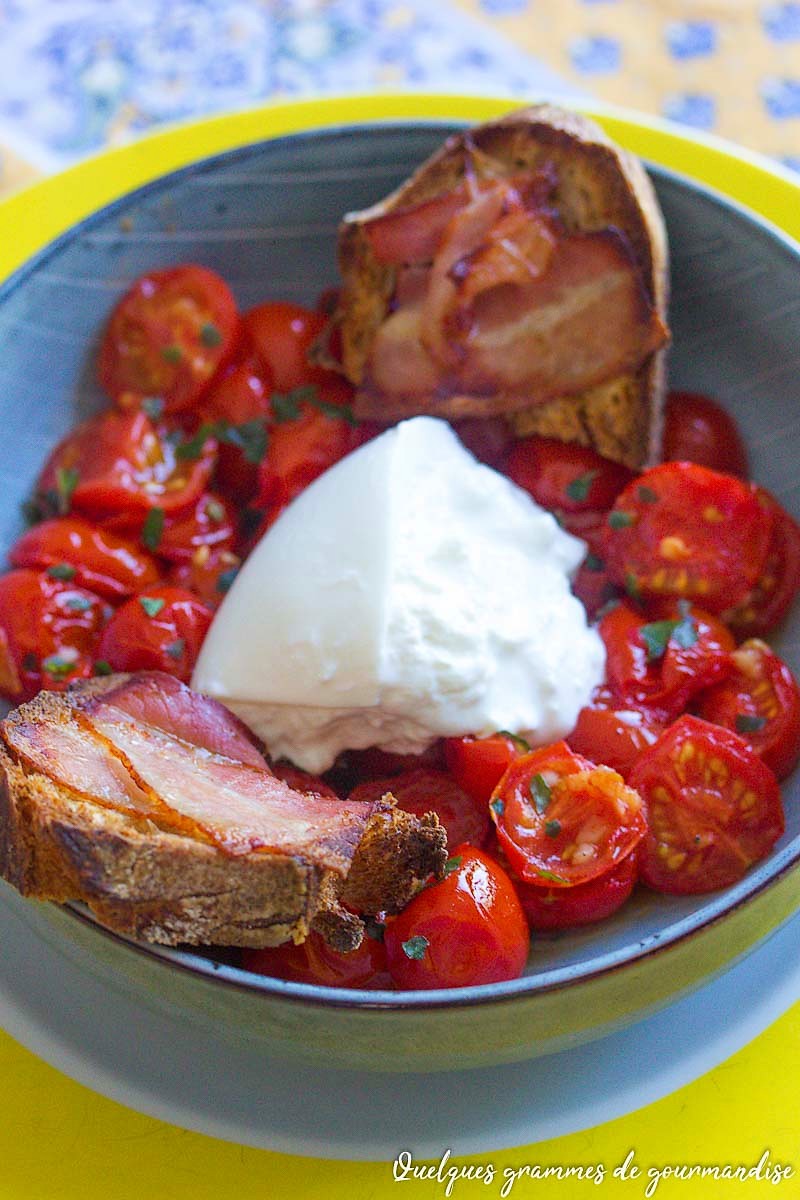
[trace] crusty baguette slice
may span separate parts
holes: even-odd
[[[303,853],[273,852],[265,848],[230,854],[198,831],[165,828],[161,811],[122,811],[85,791],[74,763],[59,762],[61,743],[50,736],[54,727],[68,726],[71,736],[96,738],[83,719],[82,705],[127,685],[119,678],[64,695],[44,692],[3,721],[0,754],[0,874],[25,896],[46,900],[84,902],[101,922],[120,933],[164,944],[211,944],[259,947],[303,940],[314,927],[342,951],[359,943],[364,925],[352,912],[396,911],[431,873],[439,873],[446,856],[444,831],[432,815],[419,820],[395,808],[390,797],[361,814],[342,802],[342,830],[330,853],[323,838],[318,851],[311,840]],[[286,788],[287,799],[313,817],[315,797],[301,797]],[[239,777],[258,769],[237,763]],[[126,759],[114,756],[115,766],[131,767]],[[199,750],[200,761],[209,762],[209,748]],[[85,774],[93,769],[88,756]],[[134,772],[138,784],[147,780]]]
[[[489,158],[501,174],[510,178],[545,168],[554,170],[557,183],[551,200],[567,234],[618,230],[634,255],[644,290],[664,329],[668,302],[668,257],[665,225],[650,181],[640,161],[614,144],[594,122],[578,114],[545,104],[524,108],[450,138],[407,182],[371,209],[347,214],[340,229],[339,262],[343,285],[336,321],[341,329],[344,374],[357,386],[355,413],[376,418],[374,399],[359,394],[377,331],[387,317],[397,278],[397,267],[378,260],[364,227],[384,215],[407,210],[451,191],[462,183],[473,148]],[[496,412],[506,413],[517,435],[538,433],[595,447],[603,455],[635,467],[657,459],[665,384],[664,349],[658,348],[635,368],[625,370],[577,393],[545,399],[522,395],[497,397]],[[492,409],[471,395],[453,395],[447,405],[439,405],[437,415],[458,417],[490,415]],[[384,414],[387,421],[412,414],[413,402],[402,410],[387,404]]]

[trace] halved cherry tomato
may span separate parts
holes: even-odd
[[[444,753],[447,770],[459,786],[481,805],[487,805],[495,788],[513,760],[529,750],[528,744],[505,733],[498,733],[487,737],[479,738],[471,736],[447,738],[444,742]]]
[[[213,614],[211,609],[190,592],[164,585],[147,589],[121,606],[106,626],[99,643],[97,657],[106,662],[116,671],[161,670],[188,683],[200,648],[210,625]]]
[[[604,920],[612,915],[628,900],[633,891],[638,875],[638,858],[635,850],[608,872],[588,882],[567,888],[558,888],[526,883],[511,876],[530,927],[533,931],[552,931],[578,927]]]
[[[178,512],[194,503],[209,482],[216,456],[216,443],[210,438],[192,460],[176,457],[174,443],[162,437],[144,412],[122,413],[111,410],[91,418],[74,428],[50,455],[37,484],[37,493],[61,514],[72,510],[97,521],[112,519],[119,525],[119,531],[140,526],[150,510],[159,509],[164,514]]]
[[[734,884],[756,862],[765,857],[784,830],[784,816],[776,777],[738,734],[691,716],[683,716],[643,755],[631,775],[630,784],[640,792],[647,813],[648,832],[640,850],[640,877],[654,890],[676,894],[704,893]]]
[[[235,300],[225,281],[212,271],[197,265],[183,265],[165,270],[152,271],[138,279],[113,310],[102,340],[99,359],[100,383],[123,411],[139,407],[144,399],[161,399],[168,414],[186,409],[197,400],[234,346],[239,321]]]
[[[710,612],[719,613],[744,599],[763,572],[774,518],[759,502],[753,489],[736,479],[688,462],[671,462],[647,470],[619,495],[607,519],[605,557],[612,580],[638,598],[672,597],[694,599]]]
[[[192,592],[211,608],[217,608],[224,598],[231,586],[241,564],[239,557],[226,549],[212,549],[207,546],[201,546],[195,552],[190,560],[174,563],[168,572],[167,581],[172,586]]]
[[[511,881],[497,862],[470,844],[455,847],[450,863],[452,868],[444,880],[427,887],[415,896],[398,917],[387,924],[385,939],[388,969],[396,987],[403,989],[429,989],[471,986],[517,978],[523,971],[529,951],[528,925]]]
[[[446,831],[449,845],[465,843],[481,846],[489,833],[491,824],[486,803],[478,803],[448,775],[434,770],[419,768],[402,774],[362,783],[352,791],[349,798],[354,801],[377,801],[388,791],[394,796],[398,807],[420,817],[427,812],[435,812]]]
[[[698,715],[706,720],[732,730],[742,737],[780,779],[788,775],[800,759],[800,687],[786,664],[762,641],[751,639],[740,646],[731,656],[736,667],[728,678],[699,696]]]
[[[231,505],[220,496],[210,492],[204,492],[191,508],[166,520],[158,544],[158,554],[171,562],[185,562],[193,560],[198,550],[204,548],[220,550],[229,550],[234,541],[237,525],[237,517]]]
[[[0,693],[15,703],[30,699],[41,689],[61,691],[75,680],[93,676],[95,661],[101,657],[98,647],[102,631],[111,614],[111,608],[101,597],[68,581],[55,578],[46,571],[15,569],[0,577]]]
[[[780,625],[800,591],[800,526],[795,520],[766,489],[757,486],[755,490],[760,503],[773,514],[774,520],[765,563],[760,576],[752,590],[737,606],[724,612],[723,618],[739,637],[764,636]]]
[[[668,394],[665,408],[662,444],[662,458],[664,462],[687,461],[744,479],[748,477],[747,452],[735,421],[716,401],[705,395],[682,391],[674,391]]]
[[[157,581],[159,577],[159,569],[155,559],[134,542],[97,527],[78,517],[64,517],[44,521],[33,527],[20,537],[9,552],[9,560],[13,566],[49,570],[52,577],[72,582],[110,600],[119,600]]]
[[[273,774],[288,784],[292,789],[305,793],[311,793],[332,800],[340,799],[339,795],[321,778],[303,770],[284,760],[270,764]]]
[[[580,710],[575,727],[567,740],[572,750],[586,759],[612,768],[626,779],[643,751],[654,743],[664,728],[663,723],[643,706],[639,708],[625,707],[625,703],[606,687],[599,687],[595,692],[589,704]]]
[[[312,931],[302,944],[287,943],[274,948],[242,950],[242,967],[248,971],[289,981],[329,987],[374,989],[391,989],[391,983],[386,964],[386,952],[383,944],[378,938],[366,935],[357,949],[346,954],[337,951],[328,945],[317,932]]]
[[[606,647],[606,680],[613,694],[626,705],[639,710],[647,710],[657,719],[667,721],[683,711],[692,695],[722,678],[732,669],[730,653],[735,647],[734,639],[721,620],[682,600],[677,607],[665,606],[655,621],[646,619],[626,602],[622,602],[602,617],[598,629]]]
[[[268,302],[250,309],[243,317],[243,323],[259,357],[270,369],[275,389],[283,393],[308,383],[315,383],[328,378],[331,374],[309,362],[308,354],[311,347],[326,326],[328,319],[326,315],[288,302]]]
[[[511,865],[524,882],[564,887],[585,883],[607,873],[632,852],[644,836],[646,825],[641,800],[616,771],[604,766],[598,766],[574,753],[564,741],[515,759],[500,782],[490,803],[499,842]]]
[[[212,424],[221,421],[238,426],[261,420],[269,422],[272,416],[270,399],[273,383],[270,368],[250,349],[227,366],[212,384],[203,399],[201,420]],[[217,486],[238,503],[244,504],[252,497],[257,487],[258,475],[257,464],[246,459],[240,447],[222,442],[219,446],[216,479]]]

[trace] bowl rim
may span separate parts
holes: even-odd
[[[364,1011],[413,1011],[481,1006],[552,992],[577,984],[586,984],[649,958],[700,935],[771,888],[800,864],[800,834],[732,887],[712,896],[699,910],[618,949],[605,952],[588,960],[503,982],[452,989],[398,992],[381,990],[341,989],[281,980],[217,962],[189,949],[176,949],[137,941],[103,927],[83,906],[68,904],[63,907],[70,915],[102,935],[162,965],[249,995],[264,995],[298,1004]],[[474,123],[466,119],[439,116],[432,118],[384,119],[316,126],[274,135],[198,158],[143,183],[90,212],[54,238],[0,282],[0,304],[62,248],[127,207],[183,181],[222,165],[246,160],[261,149],[285,142],[310,141],[321,136],[344,139],[392,129],[398,133],[441,130],[441,136]],[[800,267],[800,243],[783,229],[739,201],[676,170],[651,161],[641,158],[650,175],[696,195],[744,220]]]

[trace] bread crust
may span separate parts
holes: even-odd
[[[454,135],[401,186],[372,208],[345,215],[340,229],[339,265],[344,285],[337,320],[341,328],[344,372],[357,387],[363,380],[365,367],[375,333],[385,317],[393,292],[397,269],[376,260],[362,226],[379,216],[412,206],[454,189],[462,179],[470,146],[488,155],[510,175],[552,163],[558,179],[553,201],[567,232],[594,232],[612,227],[623,233],[634,255],[646,293],[658,315],[666,323],[669,292],[667,239],[664,223],[650,179],[638,159],[613,143],[597,124],[584,116],[546,103],[515,110],[502,118]],[[518,436],[537,433],[592,446],[605,456],[637,468],[658,458],[665,385],[665,350],[657,350],[635,371],[607,381],[580,394],[531,405],[525,397],[509,419]]]
[[[385,803],[369,820],[353,861],[357,868],[350,883],[348,869],[333,871],[297,856],[259,851],[233,857],[197,838],[163,830],[143,815],[132,815],[105,807],[32,769],[0,745],[0,874],[24,896],[42,900],[84,902],[99,921],[116,932],[155,943],[262,947],[303,940],[314,927],[342,951],[360,944],[363,922],[342,906],[343,899],[367,912],[371,903],[391,911],[402,906],[430,872],[439,873],[446,858],[446,836],[435,816],[418,821]],[[71,707],[68,696],[44,693],[17,711],[27,720],[62,720]]]

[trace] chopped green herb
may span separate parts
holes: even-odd
[[[207,441],[212,437],[217,436],[219,428],[226,424],[222,422],[216,423],[203,423],[192,438],[175,445],[175,455],[177,459],[193,461],[199,458]]]
[[[687,649],[696,643],[699,635],[696,625],[690,615],[687,613],[679,619],[657,621],[642,626],[639,633],[646,646],[648,663],[658,661],[664,654],[670,641],[682,649]]]
[[[319,397],[317,388],[313,385],[304,385],[285,393],[273,394],[271,401],[274,419],[278,423],[296,420],[300,417],[303,404],[307,404],[328,416],[343,420],[354,427],[359,423],[350,406],[334,404],[323,400]]]
[[[67,468],[59,467],[56,472],[56,510],[63,516],[70,511],[73,494],[79,482],[80,476],[77,468]]]
[[[592,483],[598,474],[598,470],[591,470],[583,475],[575,478],[568,483],[565,489],[567,496],[571,499],[577,502],[582,502],[587,499]]]
[[[105,660],[97,660],[94,664],[94,676],[107,676],[113,674],[113,669],[110,664]]]
[[[366,918],[364,922],[365,930],[366,934],[373,940],[380,942],[384,942],[385,926],[374,918]]]
[[[142,399],[141,406],[146,415],[153,420],[157,420],[163,415],[165,404],[163,397],[153,396],[149,396]]]
[[[53,677],[58,678],[65,677],[74,671],[76,666],[76,662],[61,657],[57,655],[52,655],[42,661],[42,669]]]
[[[532,777],[529,787],[531,797],[538,813],[542,816],[549,805],[551,798],[551,788],[542,774],[537,774]]]
[[[619,530],[630,526],[635,523],[637,518],[635,513],[621,509],[619,510],[612,510],[607,517],[607,523],[612,530]]]
[[[204,510],[209,520],[216,524],[220,523],[225,519],[226,511],[224,505],[218,500],[212,497],[207,500],[205,506]]]
[[[165,653],[175,660],[179,660],[183,655],[185,648],[185,639],[179,638],[164,647]]]
[[[565,884],[569,882],[566,878],[545,869],[537,868],[537,874],[540,878],[554,883]]]
[[[641,593],[636,575],[628,571],[625,576],[625,589],[627,593],[634,601],[639,602],[641,599]]]
[[[227,593],[238,573],[239,567],[232,567],[220,573],[216,581],[215,590],[223,594]]]
[[[76,569],[73,565],[66,563],[57,563],[48,568],[47,572],[48,576],[54,579],[66,581],[71,581],[76,576]]]
[[[141,540],[148,549],[156,551],[160,543],[164,527],[164,510],[158,507],[154,507],[149,510],[142,529]]]
[[[222,342],[222,335],[219,329],[212,323],[205,323],[200,330],[200,339],[203,345],[209,348],[217,347]]]
[[[140,605],[148,617],[155,617],[163,608],[165,604],[165,599],[156,597],[140,596],[139,601]]]
[[[504,801],[500,798],[495,798],[490,801],[490,807],[497,816],[501,816],[504,811]]]
[[[68,610],[74,612],[84,612],[88,610],[92,607],[92,601],[88,596],[69,596],[65,601],[65,605]]]
[[[22,502],[20,506],[21,513],[24,520],[27,525],[32,525],[36,524],[45,518],[46,514],[44,497],[35,496]]]
[[[516,749],[524,753],[530,752],[531,748],[529,743],[522,737],[507,730],[498,730],[496,736],[505,737],[512,741]]]
[[[451,874],[456,871],[461,867],[463,860],[463,856],[459,855],[448,858],[443,869],[443,878],[447,878]]]
[[[736,731],[743,734],[760,732],[763,729],[767,722],[765,717],[752,714],[741,713],[736,715],[735,722]]]
[[[39,666],[38,658],[34,652],[28,652],[24,655],[22,664],[24,670],[30,672],[38,670]]]
[[[266,421],[260,417],[237,425],[229,425],[218,433],[220,440],[241,449],[243,456],[247,462],[254,464],[260,463],[266,455],[268,444],[268,435]]]
[[[183,359],[183,351],[181,347],[177,345],[170,345],[162,348],[161,352],[161,356],[164,361],[170,364],[175,365],[179,364]]]
[[[548,837],[552,838],[556,838],[561,832],[562,827],[560,822],[557,820],[550,820],[545,823],[545,832]]]
[[[403,951],[409,959],[422,960],[424,957],[429,945],[429,941],[424,935],[416,935],[406,941],[401,943]]]
[[[658,495],[653,489],[646,485],[638,485],[637,492],[638,497],[641,502],[650,504],[658,502]]]
[[[605,569],[605,562],[592,552],[587,554],[584,564],[587,569],[594,572],[599,572]]]

